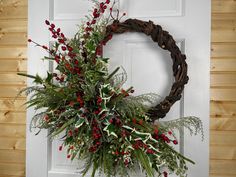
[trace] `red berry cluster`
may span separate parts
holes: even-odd
[[[132,121],[133,124],[136,124],[143,125],[143,120],[142,119],[138,120],[135,118],[133,118]]]
[[[106,0],[105,4],[104,2],[102,2],[99,4],[99,8],[95,8],[93,11],[92,16],[93,14],[93,18],[92,20],[87,22],[86,25],[87,25],[85,29],[85,32],[86,30],[87,34],[89,34],[89,32],[93,30],[92,25],[96,24],[97,20],[101,15],[102,14],[104,13],[107,8],[107,5],[110,4],[110,0]]]
[[[89,149],[90,152],[94,152],[98,149],[101,144],[100,139],[102,137],[100,128],[99,127],[97,122],[95,121],[97,120],[93,120],[92,125],[92,136],[94,141],[93,144]]]
[[[163,173],[164,177],[168,177],[168,174],[165,170]]]
[[[139,140],[135,141],[135,143],[131,146],[135,149],[139,149],[142,148],[146,149],[149,147],[141,141]]]
[[[83,98],[82,100],[81,94],[80,96],[78,92],[77,95],[77,101],[80,105],[80,107],[83,107],[84,103]]]

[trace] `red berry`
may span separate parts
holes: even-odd
[[[168,177],[168,174],[165,170],[163,173],[164,177]]]
[[[89,26],[90,24],[90,22],[85,23]]]
[[[45,20],[46,25],[50,25],[50,22],[47,20]]]
[[[70,129],[68,132],[68,136],[70,137],[74,134],[73,133]]]
[[[102,98],[100,96],[97,100],[97,104],[103,103],[102,102]]]
[[[96,20],[94,20],[93,19],[92,24],[95,24],[96,22]]]
[[[170,131],[167,133],[170,135],[172,135],[172,132]]]
[[[110,8],[110,11],[114,10],[112,9],[114,8]]]
[[[64,38],[65,37],[63,33],[61,33],[61,37]]]
[[[43,45],[42,48],[44,48],[46,51],[48,48],[48,47]]]
[[[147,154],[154,154],[155,152],[151,149],[149,149],[145,152],[147,152]]]
[[[55,25],[53,24],[49,25],[52,27],[50,28],[55,28]]]
[[[68,159],[72,157],[71,156],[69,153],[67,156]]]
[[[57,35],[55,34],[51,37],[56,38],[57,38]]]
[[[132,121],[135,125],[137,122],[138,121],[134,118],[133,117]]]
[[[159,131],[157,128],[156,129],[155,127],[154,134],[157,135]]]
[[[175,140],[172,142],[176,145],[179,143],[177,142],[179,141]]]
[[[62,151],[63,146],[59,146],[59,151]]]
[[[143,120],[139,120],[139,124],[142,125],[143,125]]]
[[[109,122],[110,123],[112,124],[113,123],[113,119],[110,119]]]
[[[67,47],[70,52],[74,49],[72,47],[68,46]]]
[[[61,30],[59,27],[57,30],[58,34]]]
[[[74,102],[72,101],[68,104],[72,107],[74,106]]]
[[[109,4],[110,2],[110,0],[106,0],[106,4]]]
[[[65,48],[67,47],[63,46],[60,48],[64,51],[67,49]]]

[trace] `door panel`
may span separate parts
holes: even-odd
[[[138,18],[146,21],[151,20],[160,25],[172,34],[181,50],[187,55],[187,61],[189,68],[188,73],[190,80],[183,93],[183,98],[172,107],[164,120],[168,120],[191,115],[201,117],[204,124],[205,141],[201,142],[201,137],[191,137],[187,132],[183,130],[178,134],[179,144],[175,148],[198,163],[194,166],[190,166],[189,176],[194,177],[208,177],[208,141],[209,97],[209,85],[210,17],[210,1],[208,0],[145,0],[117,0],[117,5],[121,12],[125,12],[129,15],[125,18]],[[162,98],[169,94],[173,79],[172,66],[172,61],[169,52],[161,49],[148,37],[142,34],[130,34],[116,35],[104,48],[104,55],[111,58],[110,62],[109,69],[113,70],[118,66],[122,65],[127,73],[128,79],[124,87],[134,86],[135,90],[135,94],[139,94],[152,92],[159,94]],[[87,0],[29,0],[29,37],[43,44],[49,44],[53,42],[44,24],[44,19],[49,19],[63,30],[66,36],[71,37],[76,33],[78,28],[76,25],[80,23],[93,5]],[[72,162],[67,159],[65,151],[59,152],[58,148],[61,143],[60,140],[50,141],[46,138],[46,131],[37,136],[27,131],[27,177],[76,177],[84,162]],[[28,70],[30,74],[39,73],[45,73],[47,67],[51,70],[55,67],[39,60],[45,53],[40,51],[40,49],[29,46],[29,57]],[[33,110],[29,109],[27,115],[27,122],[30,122],[30,118],[34,114]],[[142,177],[145,175],[139,174],[134,175]]]

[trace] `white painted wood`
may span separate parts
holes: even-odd
[[[189,177],[207,177],[209,165],[209,104],[209,80],[210,36],[210,0],[144,0],[120,0],[118,4],[121,12],[126,12],[129,18],[137,18],[145,20],[151,20],[160,25],[174,36],[183,53],[186,53],[190,80],[185,89],[183,99],[175,104],[167,115],[167,119],[177,118],[183,116],[194,115],[202,118],[204,124],[205,136],[204,142],[202,142],[200,137],[191,137],[185,131],[180,140],[180,146],[176,147],[183,153],[195,161],[198,164],[190,166]],[[172,67],[171,59],[168,52],[162,50],[146,36],[139,34],[122,34],[124,35],[114,36],[113,40],[106,45],[104,55],[111,57],[110,68],[111,70],[120,65],[124,66],[128,74],[129,78],[126,84],[127,86],[134,85],[137,94],[149,92],[156,92],[164,97],[168,94],[173,79],[171,65]],[[92,5],[86,0],[29,0],[29,37],[43,44],[48,44],[52,40],[49,36],[47,28],[44,24],[44,19],[49,19],[59,26],[68,37],[72,37],[77,30],[77,26]],[[71,162],[67,160],[65,152],[58,152],[59,141],[48,142],[45,131],[37,136],[27,130],[27,177],[75,177],[80,176],[78,173],[83,163]],[[46,54],[39,49],[29,45],[29,60],[28,69],[29,73],[44,73],[48,67],[46,62],[42,65],[40,58]],[[30,123],[30,118],[33,114],[33,110],[28,110],[27,117],[27,122]],[[145,175],[137,174],[135,176],[143,177]]]

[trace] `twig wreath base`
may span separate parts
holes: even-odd
[[[170,51],[173,62],[173,74],[175,81],[172,86],[169,95],[162,101],[156,106],[149,110],[149,116],[154,122],[158,118],[164,118],[169,111],[172,105],[177,101],[181,99],[181,95],[184,89],[184,85],[188,82],[187,70],[186,55],[182,54],[180,50],[172,36],[166,31],[164,31],[160,25],[155,25],[152,21],[148,21],[148,22],[136,19],[129,19],[121,23],[117,20],[113,22],[113,24],[107,26],[106,31],[106,36],[104,41],[108,41],[110,35],[115,34],[121,34],[127,32],[140,32],[145,34],[151,37],[153,41],[157,43],[162,49]]]

